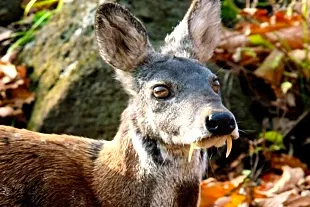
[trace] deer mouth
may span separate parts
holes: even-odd
[[[238,132],[233,132],[232,134],[228,135],[218,136],[208,137],[204,137],[199,140],[200,141],[195,142],[190,145],[188,160],[190,163],[192,155],[195,149],[206,149],[214,146],[216,147],[220,147],[225,145],[226,143],[227,147],[226,154],[226,158],[228,157],[231,152],[232,146],[232,140],[234,139],[238,139],[239,137],[239,136]]]

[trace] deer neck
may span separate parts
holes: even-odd
[[[122,206],[122,202],[127,202],[126,206],[195,206],[197,202],[199,191],[199,183],[205,168],[205,156],[199,151],[194,152],[192,161],[188,162],[187,151],[176,146],[169,146],[159,142],[155,139],[151,137],[146,137],[141,134],[138,129],[132,127],[133,121],[126,109],[122,116],[122,122],[115,138],[101,152],[96,164],[95,175],[96,180],[95,184],[100,186],[94,189],[101,189],[98,196],[99,198],[103,198],[102,202],[106,205],[105,200],[110,200],[114,206]],[[133,198],[131,194],[136,194],[137,200],[126,200],[130,197]],[[106,195],[107,189],[112,192],[112,195]],[[112,185],[114,189],[110,189]]]

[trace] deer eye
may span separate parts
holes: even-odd
[[[169,97],[171,93],[170,92],[170,91],[167,86],[161,85],[159,86],[155,86],[153,89],[153,94],[156,98],[161,99],[163,99]]]
[[[213,90],[217,93],[221,92],[220,91],[220,82],[218,78],[214,78],[216,79],[213,79],[212,86]]]

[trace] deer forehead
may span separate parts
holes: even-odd
[[[210,87],[209,83],[215,76],[209,69],[205,67],[197,61],[186,58],[172,57],[162,61],[158,61],[148,65],[142,66],[146,68],[144,70],[140,70],[142,74],[138,74],[141,78],[141,83],[144,84],[150,85],[163,83],[179,85],[189,86],[194,85],[198,87],[205,87],[203,86]]]

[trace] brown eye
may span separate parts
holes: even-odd
[[[217,93],[221,92],[220,91],[220,83],[219,79],[215,78],[213,81],[213,85],[211,86],[213,86],[213,90]]]
[[[170,92],[168,88],[166,87],[168,86],[157,86],[153,88],[153,95],[157,98],[162,99],[166,98],[170,96]]]

